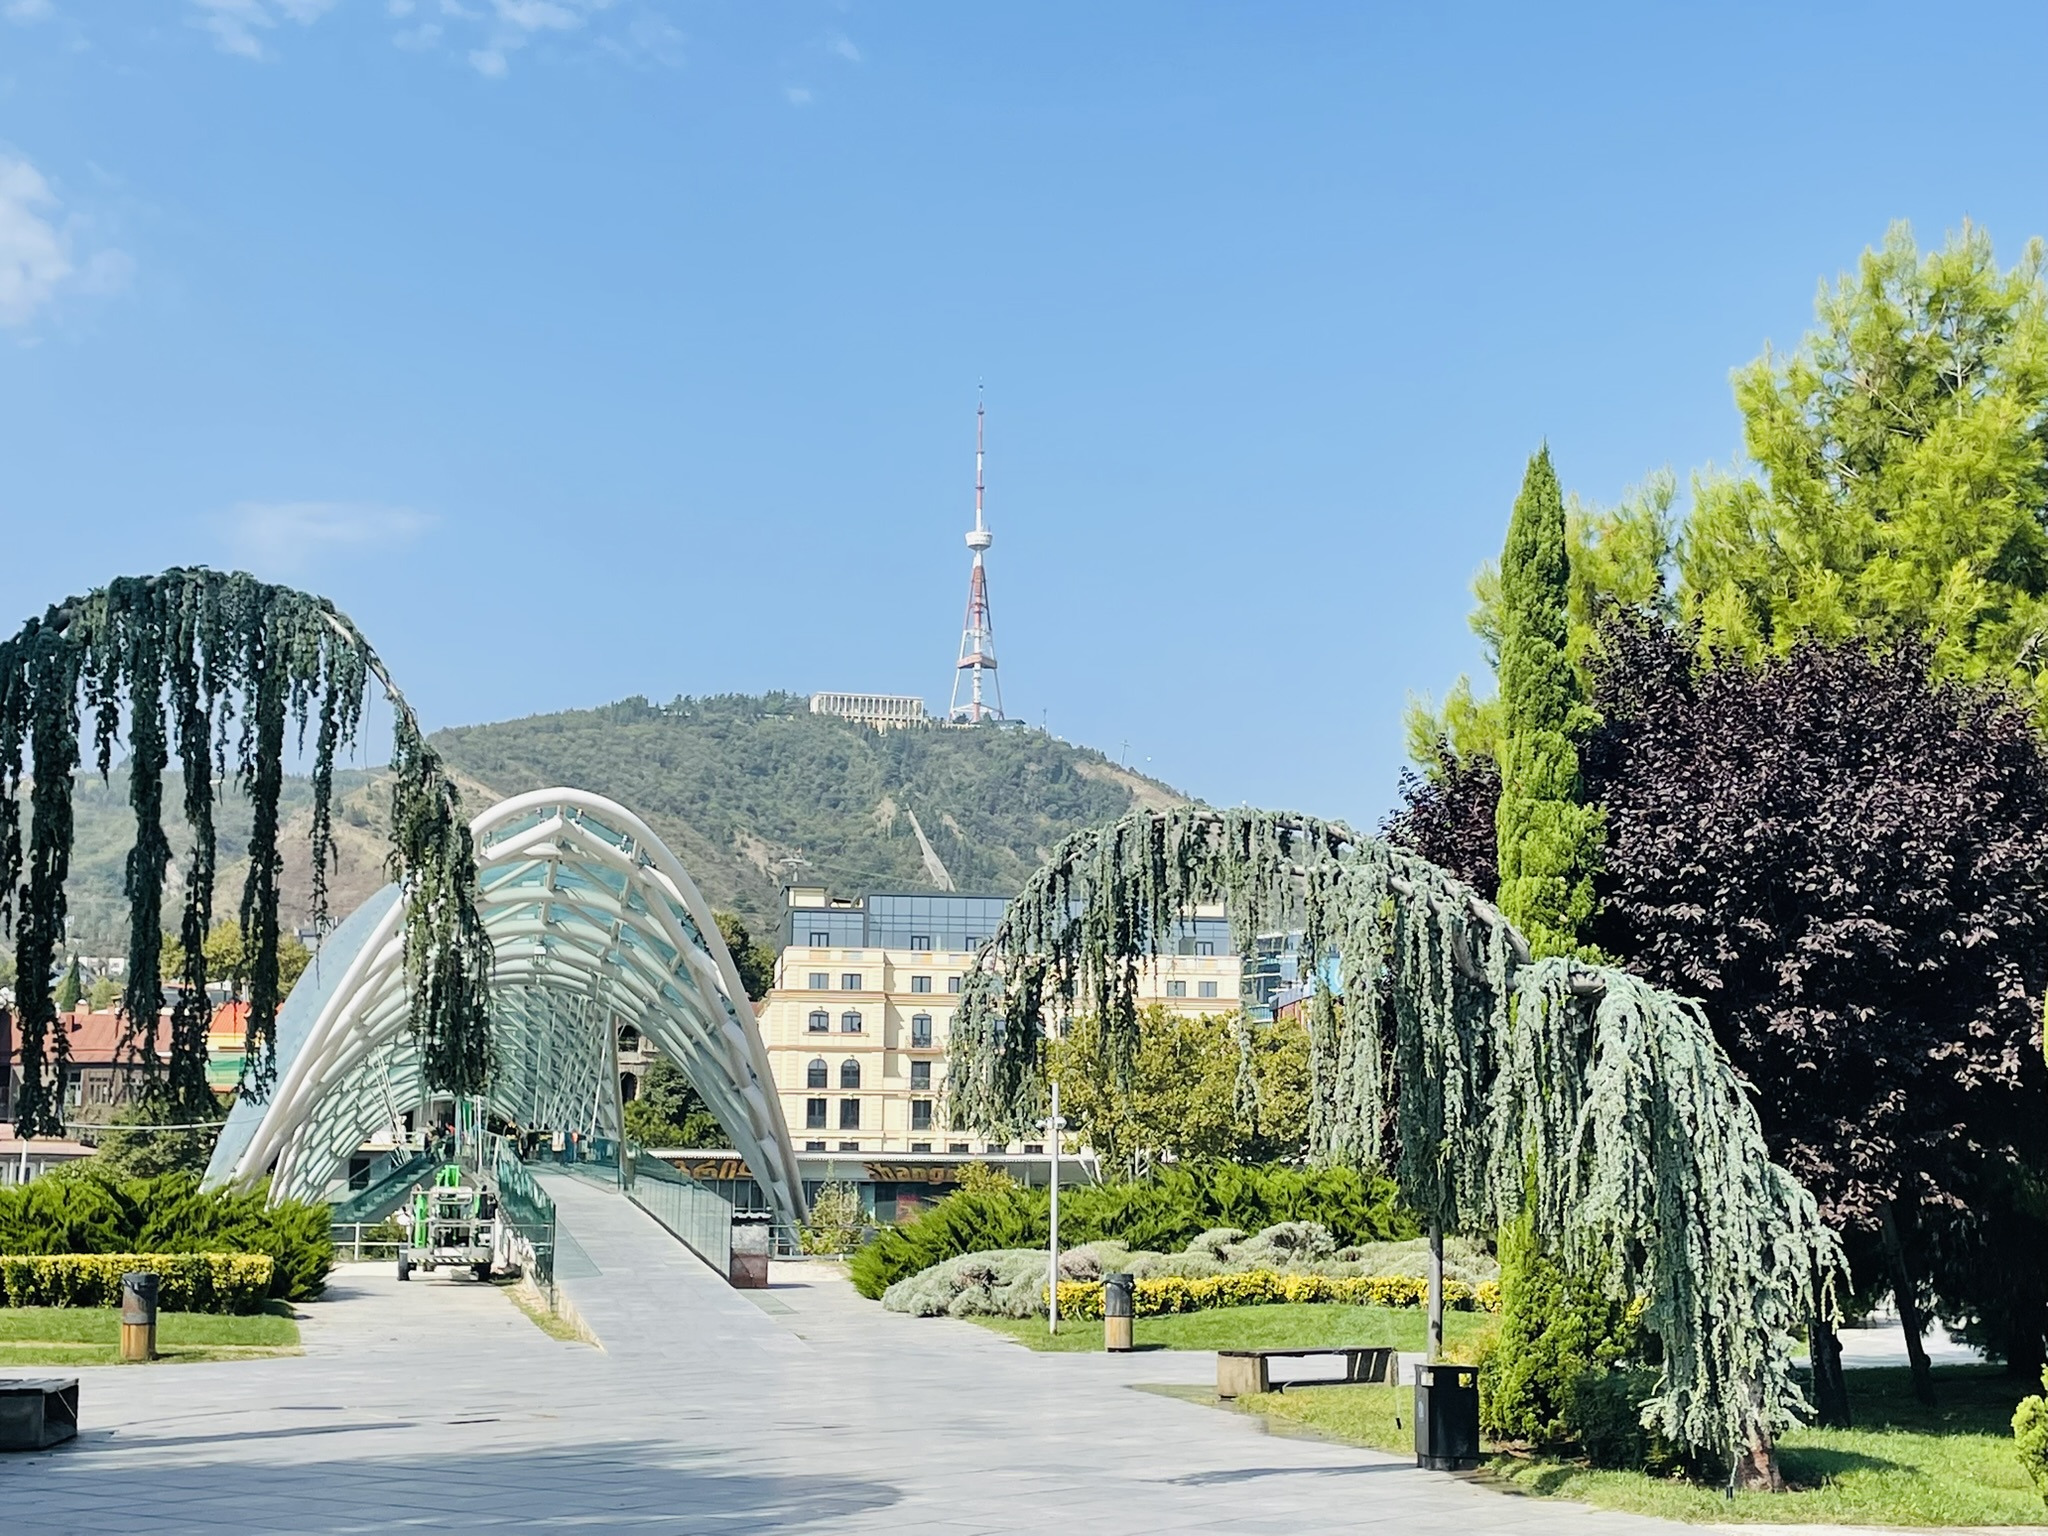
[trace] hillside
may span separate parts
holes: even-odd
[[[606,707],[441,731],[432,738],[457,773],[502,795],[561,783],[608,795],[640,813],[672,846],[715,905],[733,907],[764,933],[773,931],[784,883],[816,882],[848,894],[869,888],[924,888],[932,885],[917,828],[960,890],[1015,889],[1065,834],[1112,819],[1137,804],[1179,804],[1183,796],[1117,766],[1102,754],[1027,728],[877,730],[810,712],[803,696],[773,694],[679,699],[663,707],[635,698]]]
[[[1013,890],[1067,833],[1112,819],[1137,804],[1180,804],[1175,791],[1118,767],[1104,755],[1028,728],[877,730],[810,713],[804,696],[773,694],[677,700],[663,707],[635,698],[599,708],[444,730],[434,736],[473,809],[524,790],[568,784],[612,797],[645,817],[677,853],[715,906],[735,908],[764,937],[774,934],[784,883],[820,883],[842,893],[933,885],[917,828],[960,890]],[[133,836],[125,775],[118,768],[108,784],[85,773],[78,779],[69,949],[93,955],[125,951],[124,861]],[[382,882],[388,803],[380,774],[341,774],[331,908],[340,917]],[[285,789],[283,916],[289,926],[307,919],[309,787],[295,778]],[[231,794],[220,810],[222,876],[216,913],[233,914],[245,870],[246,802]],[[166,923],[175,922],[183,876],[175,866],[166,899]],[[182,824],[167,824],[174,850],[183,853]],[[164,796],[174,806],[180,793],[173,775]]]

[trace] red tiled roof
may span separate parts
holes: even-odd
[[[125,1029],[124,1021],[116,1010],[79,1009],[58,1016],[65,1031],[69,1059],[77,1065],[112,1065],[118,1060],[135,1060],[134,1051],[123,1052]],[[167,1017],[157,1036],[157,1055],[160,1060],[167,1059],[168,1023]],[[11,1041],[10,1060],[18,1060],[18,1028],[11,1032],[16,1038]],[[53,1050],[53,1044],[45,1044],[46,1061]]]

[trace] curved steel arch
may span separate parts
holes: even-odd
[[[680,863],[642,819],[604,796],[559,787],[513,797],[475,817],[480,914],[493,944],[491,1023],[496,1062],[488,1097],[492,1109],[524,1125],[617,1125],[619,1112],[611,1030],[629,1023],[684,1068],[784,1222],[803,1217],[802,1182],[755,1017],[710,909]],[[420,1054],[410,1035],[398,888],[386,886],[333,931],[279,1015],[277,1084],[265,1104],[238,1100],[216,1148],[207,1179],[247,1184],[269,1172],[278,1198],[319,1196],[359,1145],[426,1097]]]

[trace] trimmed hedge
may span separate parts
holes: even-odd
[[[172,1312],[256,1313],[270,1297],[275,1265],[268,1255],[239,1253],[159,1253],[155,1254],[78,1254],[39,1256],[0,1256],[0,1304],[11,1307],[39,1306],[102,1308],[119,1306],[123,1273],[152,1270],[160,1276],[159,1307]]]
[[[1132,1249],[1176,1252],[1205,1232],[1227,1227],[1253,1233],[1285,1222],[1315,1222],[1327,1228],[1338,1247],[1414,1236],[1414,1218],[1400,1209],[1393,1181],[1344,1168],[1247,1167],[1215,1162],[1170,1168],[1143,1182],[1062,1189],[1061,1234],[1064,1246],[1113,1239]],[[985,1251],[1043,1247],[1050,1237],[1047,1190],[1016,1188],[963,1190],[946,1198],[908,1223],[884,1230],[854,1255],[848,1268],[857,1290],[875,1300],[892,1284],[954,1257]]]
[[[1333,1277],[1315,1274],[1286,1274],[1263,1270],[1193,1279],[1170,1277],[1137,1280],[1133,1287],[1135,1313],[1142,1317],[1230,1307],[1286,1303],[1330,1303],[1401,1308],[1424,1306],[1427,1282],[1410,1276]],[[1103,1284],[1094,1282],[1062,1282],[1058,1289],[1061,1316],[1092,1319],[1102,1317]],[[1445,1306],[1454,1310],[1499,1310],[1499,1286],[1485,1281],[1475,1288],[1449,1279],[1444,1282]]]
[[[325,1204],[291,1201],[270,1205],[262,1188],[248,1192],[202,1188],[194,1174],[173,1173],[147,1178],[124,1178],[89,1159],[12,1188],[0,1187],[0,1255],[261,1254],[271,1259],[270,1294],[278,1299],[303,1300],[318,1294],[334,1259],[329,1210]]]

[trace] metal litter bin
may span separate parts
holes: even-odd
[[[1104,1276],[1103,1308],[1105,1329],[1105,1347],[1108,1352],[1127,1352],[1133,1349],[1134,1303],[1134,1275],[1127,1273],[1115,1273]]]
[[[1436,1363],[1417,1364],[1413,1408],[1417,1466],[1437,1470],[1462,1470],[1480,1465],[1479,1408],[1476,1366]]]
[[[120,1359],[125,1362],[154,1360],[156,1353],[157,1318],[160,1276],[153,1272],[126,1272],[122,1278]]]

